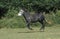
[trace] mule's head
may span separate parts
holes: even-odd
[[[18,14],[18,16],[22,16],[24,12],[24,11],[25,10],[21,9]]]

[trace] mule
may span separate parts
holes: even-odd
[[[42,24],[41,28],[39,29],[42,31],[44,31],[45,27],[44,20],[45,22],[45,18],[42,12],[33,14],[34,15],[29,14],[31,13],[29,12],[25,9],[21,9],[18,14],[18,16],[23,16],[25,18],[28,29],[33,30],[30,26],[30,23],[33,23],[38,22]]]

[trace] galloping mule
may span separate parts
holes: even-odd
[[[29,12],[25,9],[24,8],[19,11],[18,16],[24,15],[22,16],[25,18],[28,29],[33,30],[30,26],[30,23],[33,23],[38,22],[42,24],[41,29],[39,30],[44,31],[45,27],[44,20],[45,22],[45,18],[43,14],[42,15],[42,11],[41,13],[36,13],[32,15],[29,13],[31,12]]]

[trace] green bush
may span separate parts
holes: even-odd
[[[60,1],[58,0],[0,0],[0,6],[5,7],[7,7],[9,9],[6,15],[5,13],[5,16],[7,16],[2,19],[0,19],[0,27],[14,28],[26,27],[25,21],[23,17],[18,17],[17,15],[20,7],[24,6],[25,7],[30,11],[33,11],[32,6],[37,5],[38,5],[37,8],[34,9],[38,9],[40,7],[45,6],[46,9],[47,7],[47,9],[51,7],[53,7],[60,8]],[[60,11],[58,11],[55,15],[55,17],[53,13],[51,14],[45,15],[47,21],[48,19],[48,22],[51,22],[50,26],[54,24],[60,24]],[[38,23],[34,24],[31,26],[40,26],[40,24]],[[48,23],[48,25],[49,25],[49,24]]]
[[[5,18],[1,20],[0,21],[0,27],[4,27],[11,28],[21,28],[25,27],[25,21],[24,23],[21,17],[15,17],[17,18],[12,17],[14,18]]]

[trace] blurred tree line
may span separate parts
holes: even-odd
[[[6,8],[11,9],[14,7],[14,9],[17,9],[18,7],[18,9],[23,6],[29,10],[29,11],[33,10],[37,10],[41,8],[52,9],[50,8],[55,8],[60,9],[60,0],[0,0],[0,7],[4,8],[8,7]]]
[[[50,18],[55,22],[57,23],[57,22],[60,23],[59,20],[60,20],[60,13],[59,10],[60,10],[60,0],[0,0],[0,18],[6,17],[5,16],[8,17],[8,19],[4,18],[4,19],[0,20],[0,24],[1,26],[10,26],[10,27],[19,26],[21,25],[21,26],[26,26],[24,25],[23,20],[21,20],[21,18],[23,18],[22,16],[21,18],[19,17],[17,18],[17,14],[20,8],[22,7],[25,7],[28,11],[45,12],[45,13],[50,13],[53,12],[53,15],[51,15],[51,17],[49,17],[49,15],[46,17],[49,18],[50,21]],[[22,22],[22,24],[19,21],[20,20]],[[54,14],[57,14],[55,17]],[[12,18],[13,16],[14,18]],[[12,19],[10,19],[11,17]],[[19,23],[21,24],[19,25]],[[13,25],[15,25],[13,26]],[[58,11],[58,12],[57,11]],[[57,12],[57,13],[56,12]],[[19,19],[20,18],[20,19]],[[8,19],[9,19],[9,20]],[[17,21],[18,20],[18,21]],[[57,21],[56,21],[57,20]]]

